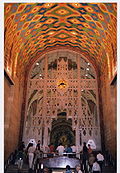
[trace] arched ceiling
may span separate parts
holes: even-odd
[[[5,66],[12,66],[8,68],[20,68],[24,67],[41,53],[49,48],[53,48],[61,46],[66,47],[68,46],[74,49],[79,49],[81,53],[96,61],[97,64],[101,64],[104,60],[105,56],[105,50],[109,52],[116,46],[116,27],[117,3],[5,3]]]

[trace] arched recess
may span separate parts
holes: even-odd
[[[75,131],[75,141],[76,145],[82,145],[83,142],[87,142],[89,139],[93,139],[96,144],[97,149],[101,149],[100,127],[99,116],[98,88],[97,83],[97,77],[96,72],[92,64],[85,57],[80,54],[73,51],[62,49],[49,52],[38,59],[33,65],[30,71],[28,76],[27,89],[25,118],[23,140],[27,143],[31,137],[36,140],[40,139],[44,145],[48,145],[50,141],[50,133],[53,119],[57,119],[57,115],[61,112],[67,112],[66,120],[71,119],[72,121],[72,130]]]
[[[69,144],[71,144],[75,143],[75,131],[72,130],[72,119],[68,119],[67,121],[66,116],[64,116],[64,113],[60,113],[62,114],[59,114],[57,119],[53,119],[51,127],[50,136],[50,143],[53,143],[55,146],[56,147],[60,144],[58,143],[62,143],[65,146]]]

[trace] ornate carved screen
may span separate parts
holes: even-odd
[[[51,128],[51,126],[53,119],[57,119],[58,115],[62,112],[66,113],[66,119],[72,119],[72,128],[76,133],[75,135],[76,145],[80,145],[84,142],[86,142],[90,139],[93,139],[96,144],[98,150],[101,148],[99,117],[98,100],[98,93],[97,84],[96,73],[92,65],[82,56],[78,54],[71,51],[60,50],[58,51],[51,52],[39,59],[33,66],[30,72],[28,82],[27,91],[27,95],[26,112],[24,130],[24,135],[23,139],[26,143],[29,139],[33,138],[37,141],[39,138],[43,143],[45,145],[49,144]]]

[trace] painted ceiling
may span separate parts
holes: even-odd
[[[105,49],[109,52],[114,51],[114,47],[116,46],[116,29],[117,3],[5,3],[5,8],[4,12],[5,14],[5,20],[4,24],[5,30],[5,67],[8,67],[8,70],[19,67],[19,68],[24,67],[30,62],[38,55],[49,48],[53,48],[61,46],[67,47],[68,46],[74,49],[79,49],[81,53],[82,53],[94,60],[98,63],[103,63],[105,56]]]

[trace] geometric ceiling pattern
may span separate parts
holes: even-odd
[[[5,19],[5,24],[4,22],[5,30],[5,66],[12,64],[10,68],[18,65],[19,67],[26,66],[28,62],[41,52],[48,48],[51,48],[57,46],[68,46],[72,47],[77,48],[84,54],[94,60],[101,64],[105,57],[104,56],[100,57],[100,52],[103,52],[103,56],[105,50],[112,51],[116,45],[116,34],[117,12],[117,3],[5,3],[4,7]]]

